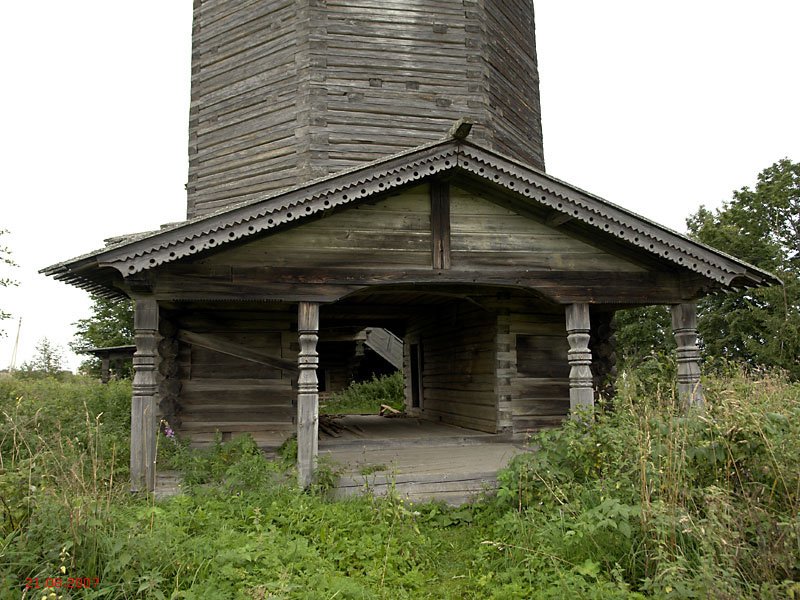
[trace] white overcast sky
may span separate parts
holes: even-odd
[[[184,217],[189,92],[191,0],[143,0],[133,3],[114,0],[7,2],[0,20],[0,58],[4,82],[0,95],[2,185],[0,189],[0,228],[11,230],[0,242],[10,247],[19,266],[10,273],[21,283],[17,288],[0,288],[0,307],[15,317],[0,324],[8,334],[0,340],[0,369],[10,363],[18,316],[23,318],[17,364],[32,357],[36,342],[44,336],[66,348],[73,334],[72,322],[88,315],[89,297],[81,291],[37,274],[38,269],[102,246],[104,237],[149,229]],[[800,160],[800,80],[798,76],[800,3],[793,0],[673,0],[669,2],[634,0],[539,0],[535,1],[546,164],[551,174],[681,232],[686,218],[701,204],[717,208],[736,189],[754,183],[758,172],[783,157]],[[68,356],[69,367],[78,365],[78,357]]]

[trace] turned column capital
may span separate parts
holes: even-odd
[[[319,332],[319,304],[311,302],[299,302],[298,307],[298,338],[299,346],[298,361],[297,430],[298,452],[297,460],[298,472],[298,484],[305,489],[312,483],[318,452],[318,387],[317,370],[319,362],[317,347]]]
[[[589,305],[585,303],[576,303],[566,306],[565,311],[567,338],[569,346],[567,357],[570,368],[570,408],[573,418],[579,417],[578,412],[594,406],[593,376],[591,371],[592,354],[589,348],[590,334],[591,327]]]
[[[672,327],[677,347],[677,381],[678,395],[687,407],[703,406],[704,402],[701,380],[700,360],[701,355],[697,340],[697,311],[695,303],[684,303],[671,306]]]
[[[157,409],[159,320],[159,306],[153,297],[137,297],[135,301],[134,324],[134,333],[136,348],[133,358],[134,375],[132,384],[130,469],[131,473],[131,487],[133,491],[152,491],[155,486],[155,459],[156,435],[158,428]]]

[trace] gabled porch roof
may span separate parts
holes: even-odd
[[[614,238],[640,250],[643,255],[658,258],[698,274],[718,288],[755,287],[781,283],[776,276],[655,223],[630,211],[465,139],[447,138],[255,200],[234,205],[212,214],[165,227],[158,231],[134,235],[116,240],[104,248],[45,268],[41,272],[96,294],[111,297],[124,295],[114,282],[184,258],[194,256],[252,236],[265,235],[281,226],[308,218],[433,176],[454,175],[473,179],[515,195],[526,203],[550,211],[553,223],[575,220],[604,237]]]

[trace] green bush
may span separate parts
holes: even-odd
[[[612,411],[601,408],[592,423],[572,421],[560,429],[539,433],[532,440],[538,451],[518,457],[501,478],[500,501],[520,514],[506,520],[506,536],[521,544],[558,557],[572,564],[592,564],[610,580],[615,576],[645,592],[667,597],[755,598],[799,579],[800,553],[800,387],[768,373],[756,379],[739,374],[726,379],[706,381],[707,410],[687,414],[672,395],[643,396],[638,393],[640,378],[627,376]]]
[[[454,509],[436,504],[413,505],[391,497],[331,501],[324,494],[296,489],[290,471],[292,444],[287,444],[285,462],[265,460],[251,437],[244,436],[198,451],[163,436],[159,437],[159,465],[181,468],[190,483],[183,495],[160,501],[127,492],[127,441],[129,390],[123,383],[0,381],[2,421],[0,480],[2,527],[0,534],[0,598],[41,597],[23,589],[27,578],[96,577],[100,583],[95,590],[60,590],[64,598],[497,598],[797,598],[800,594],[800,387],[772,374],[729,371],[706,381],[707,410],[685,415],[665,381],[651,370],[620,378],[618,399],[589,419],[535,435],[532,442],[538,450],[516,459],[500,476],[502,486],[496,498]]]
[[[370,381],[353,383],[344,391],[332,394],[320,407],[320,413],[325,414],[378,414],[382,404],[390,406],[397,410],[403,410],[405,405],[404,394],[404,386],[402,373],[398,371],[390,375],[379,377],[374,376]]]

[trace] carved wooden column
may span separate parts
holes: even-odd
[[[673,331],[677,345],[677,383],[679,398],[685,403],[686,407],[697,407],[705,405],[702,388],[700,381],[700,352],[697,342],[697,316],[695,303],[684,303],[671,306],[671,311]]]
[[[317,345],[319,330],[319,303],[300,302],[298,308],[298,324],[299,346],[298,364],[299,368],[297,406],[298,413],[297,432],[298,454],[297,458],[298,474],[298,485],[305,489],[312,483],[318,451],[318,386],[317,371],[319,360],[317,350]]]
[[[157,358],[159,309],[156,300],[152,298],[141,298],[135,300],[134,329],[136,351],[133,357],[134,373],[131,410],[131,491],[153,491],[155,483],[155,468],[156,434],[158,430],[157,407]]]
[[[568,355],[568,360],[570,367],[570,408],[572,418],[579,417],[580,410],[590,408],[594,405],[593,380],[591,369],[592,359],[592,354],[588,346],[590,338],[590,326],[589,305],[585,303],[577,303],[566,306],[566,327],[569,346]]]

